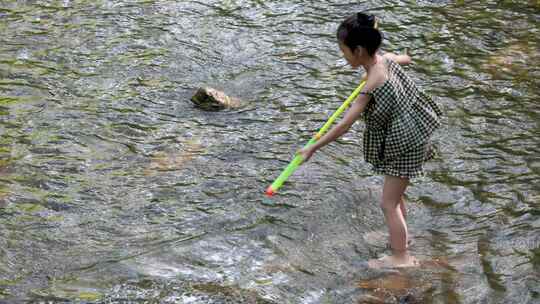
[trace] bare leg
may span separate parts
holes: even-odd
[[[406,223],[407,219],[407,212],[405,204],[405,199],[404,195],[402,195],[400,203],[400,210],[402,214],[405,221]],[[409,247],[410,246],[412,242],[410,238],[410,233],[408,233],[407,243],[407,247]]]
[[[407,211],[405,205],[405,200],[404,195],[402,195],[400,201],[399,208],[400,206],[400,211],[406,223],[407,217]],[[408,237],[407,242],[407,246],[408,248],[411,244],[411,241]],[[390,243],[387,243],[387,248],[390,248]]]
[[[392,176],[385,176],[385,179],[383,189],[383,195],[381,205],[389,231],[391,249],[393,255],[384,258],[378,261],[388,265],[389,266],[413,266],[415,260],[407,253],[407,243],[408,233],[404,215],[404,204],[403,195],[410,180]],[[374,268],[378,262],[374,262]]]
[[[405,219],[406,222],[407,217],[407,213],[405,205],[405,199],[403,195],[402,195],[400,199],[400,209],[404,219]]]
[[[407,236],[407,228],[405,220],[401,210],[402,200],[403,193],[404,193],[408,184],[408,180],[386,175],[383,188],[383,195],[381,205],[389,230],[391,247],[393,251],[397,251],[402,252],[406,250]]]

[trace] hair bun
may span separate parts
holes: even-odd
[[[374,25],[375,19],[374,15],[368,15],[367,21],[370,23],[373,23]]]
[[[373,15],[369,15],[362,12],[358,12],[356,16],[358,24],[361,27],[369,27],[373,28],[375,24],[375,16]]]

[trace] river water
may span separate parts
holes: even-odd
[[[70,1],[13,0],[0,3],[0,302],[13,303],[463,303],[540,303],[540,133],[539,78],[540,6],[538,1],[292,1],[226,0],[222,1],[122,0]],[[406,69],[437,100],[445,114],[442,127],[434,137],[440,155],[428,165],[428,176],[412,184],[407,193],[412,252],[424,262],[420,268],[397,270],[368,270],[366,260],[385,254],[385,227],[379,206],[381,177],[373,175],[362,157],[362,121],[343,138],[320,151],[309,163],[299,169],[274,198],[265,198],[264,191],[298,149],[355,88],[361,73],[346,66],[335,41],[335,29],[346,15],[368,9],[381,18],[385,50],[410,53],[415,63]],[[188,100],[199,86],[212,86],[243,100],[241,108],[205,113]]]

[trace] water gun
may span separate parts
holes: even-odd
[[[345,101],[331,116],[328,120],[320,129],[309,141],[304,147],[305,148],[313,144],[326,133],[333,123],[349,106],[357,97],[366,83],[364,79],[360,84]],[[304,160],[301,154],[296,154],[292,161],[288,165],[282,172],[274,182],[267,188],[266,193],[267,196],[273,196],[288,178],[301,165]]]

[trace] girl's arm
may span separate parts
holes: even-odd
[[[345,114],[344,118],[327,133],[320,138],[312,145],[297,152],[302,154],[304,162],[308,161],[315,152],[322,147],[335,140],[347,132],[358,119],[366,107],[371,97],[371,96],[364,93],[361,93]],[[386,80],[386,76],[381,69],[379,69],[370,73],[365,86],[362,92],[370,92],[375,88],[381,85]]]
[[[357,121],[361,114],[364,110],[371,96],[363,94],[361,94],[355,101],[347,111],[343,119],[327,133],[320,138],[312,145],[306,148],[300,150],[298,153],[301,153],[303,157],[305,162],[309,160],[315,151],[335,140],[347,132],[353,124]]]
[[[346,113],[343,119],[333,128],[329,132],[323,136],[313,145],[316,150],[324,146],[340,137],[348,131],[353,124],[357,121],[361,114],[364,110],[368,102],[370,97],[369,95],[361,94],[351,106],[349,110]]]
[[[411,57],[407,54],[396,54],[388,52],[384,54],[383,57],[387,58],[399,64],[404,65],[410,64],[412,61]]]

